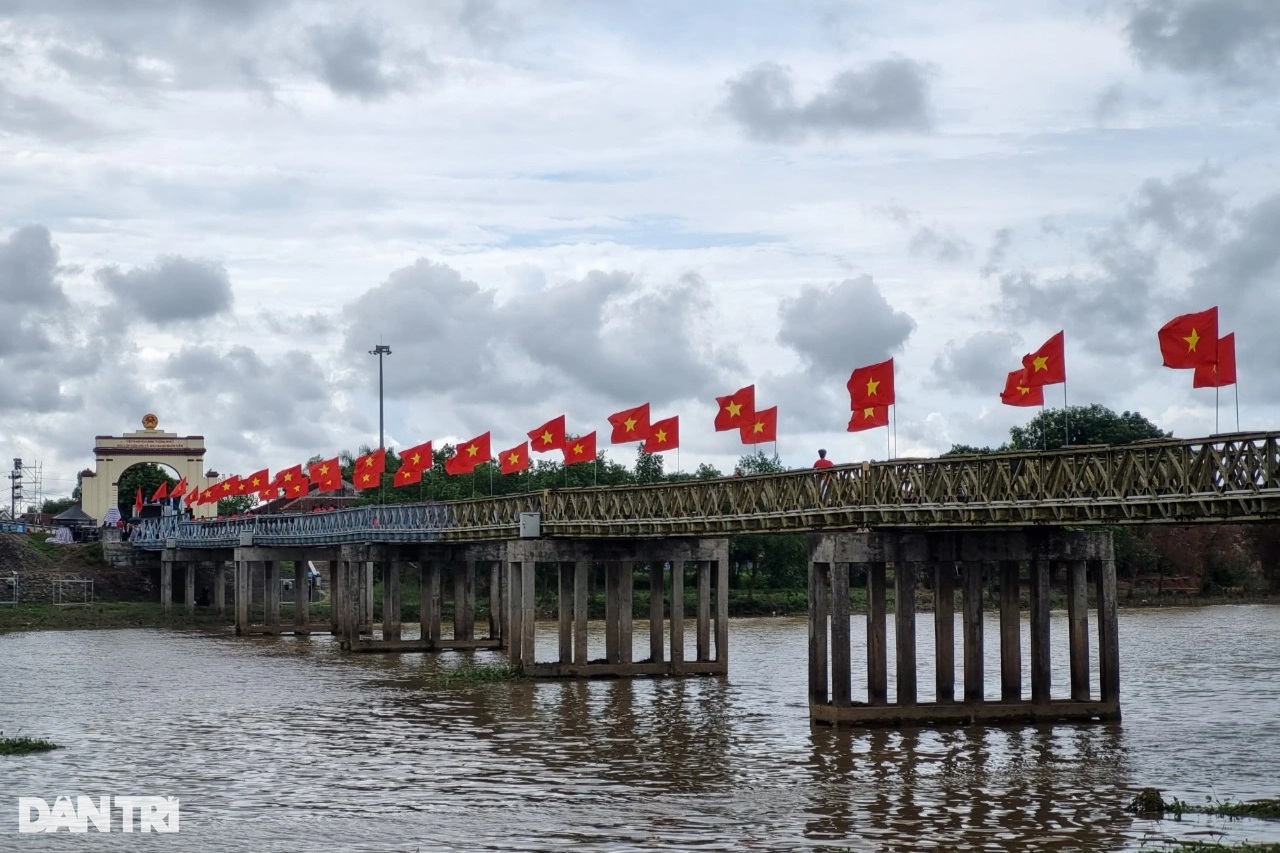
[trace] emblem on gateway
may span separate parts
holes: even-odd
[[[142,423],[145,429],[150,430],[156,429],[158,425],[158,417],[152,413],[146,413],[142,419]]]

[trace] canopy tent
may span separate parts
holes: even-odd
[[[53,517],[52,521],[60,526],[92,526],[94,523],[94,519],[86,514],[81,508],[80,504],[76,504],[63,512]]]

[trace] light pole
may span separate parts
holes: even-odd
[[[377,355],[379,359],[379,449],[385,448],[384,433],[383,392],[383,356],[393,354],[389,345],[379,343],[374,349],[369,351],[369,354]]]

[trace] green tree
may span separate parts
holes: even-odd
[[[1172,437],[1172,433],[1163,431],[1139,413],[1126,411],[1119,415],[1099,403],[1086,406],[1071,406],[1066,409],[1048,409],[1035,416],[1024,426],[1015,426],[1010,429],[1010,441],[1003,449],[1028,450],[1060,448],[1065,445],[1121,444],[1147,439]],[[1068,428],[1070,441],[1066,441]]]
[[[158,465],[151,463],[141,463],[125,469],[118,480],[117,493],[118,506],[123,517],[127,519],[133,516],[136,496],[140,488],[144,502],[149,501],[162,482],[167,483],[170,489],[177,484],[178,480],[170,475]]]
[[[56,515],[74,506],[77,502],[75,498],[68,498],[46,499],[43,503],[40,510],[42,514],[52,515]]]
[[[637,483],[649,483],[658,482],[664,479],[664,458],[659,454],[646,453],[642,445],[638,448],[635,466],[635,479]]]
[[[744,475],[771,474],[780,473],[786,470],[778,456],[768,457],[761,450],[742,456],[737,463],[736,469]]]
[[[705,480],[722,478],[724,475],[721,471],[708,463],[701,463],[694,473],[694,478],[700,480]]]
[[[982,447],[964,444],[953,444],[949,450],[942,454],[942,456],[967,455],[986,454],[995,453],[1002,449],[1007,449],[1007,447],[998,448]]]
[[[257,495],[246,494],[218,499],[217,512],[219,516],[229,516],[242,514],[257,505],[258,501]]]

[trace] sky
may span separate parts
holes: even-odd
[[[1005,375],[1056,331],[1065,330],[1068,384],[1046,389],[1048,406],[1095,404],[1140,413],[1182,438],[1215,432],[1215,391],[1191,388],[1190,372],[1162,368],[1155,331],[1174,315],[1218,305],[1222,332],[1235,331],[1241,385],[1220,392],[1220,431],[1246,430],[1268,429],[1280,421],[1280,156],[1280,4],[1270,0],[911,0],[907,2],[609,2],[177,0],[0,0],[0,456],[42,462],[45,495],[69,494],[77,471],[93,466],[93,436],[133,431],[153,411],[163,430],[206,437],[208,467],[236,474],[378,445],[378,359],[368,352],[383,342],[387,446],[456,442],[491,430],[495,453],[560,413],[574,434],[597,430],[610,457],[630,465],[635,445],[607,445],[608,414],[649,401],[655,419],[679,414],[682,446],[666,470],[712,464],[727,472],[748,447],[712,427],[717,397],[754,382],[758,406],[779,406],[778,454],[786,466],[808,466],[822,446],[837,463],[886,457],[887,430],[847,433],[851,369],[894,357],[896,456],[934,456],[955,444],[997,445],[1038,410],[1000,405]]]

